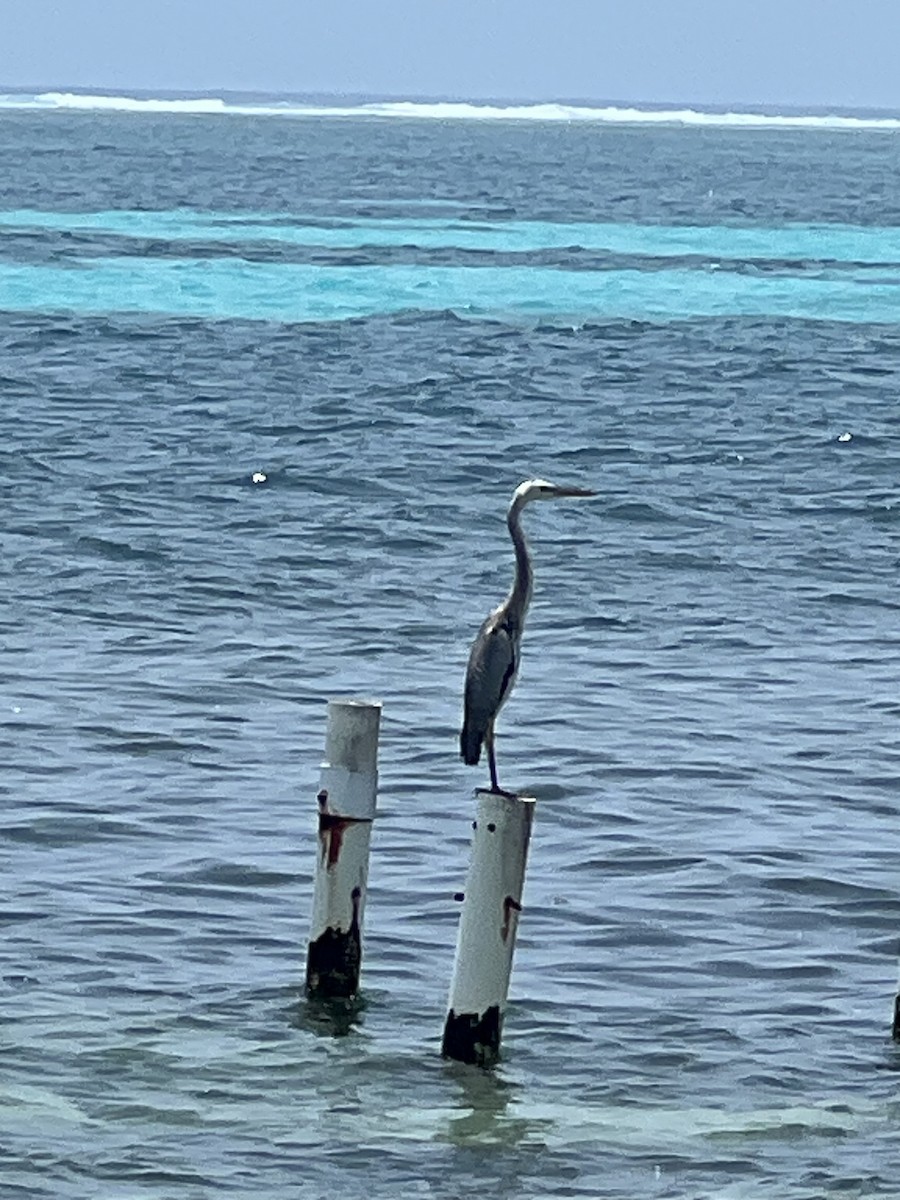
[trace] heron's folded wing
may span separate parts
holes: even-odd
[[[466,719],[476,727],[483,729],[489,720],[494,717],[506,697],[515,676],[516,656],[514,642],[505,626],[489,619],[478,634],[471,651],[466,680],[465,697]]]

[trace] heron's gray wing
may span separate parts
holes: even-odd
[[[465,697],[466,722],[476,729],[483,731],[502,705],[514,680],[517,666],[515,644],[508,628],[503,621],[492,614],[485,622],[476,638],[471,650],[466,678]]]
[[[500,615],[491,614],[483,624],[472,646],[466,675],[464,721],[460,737],[460,754],[468,765],[476,765],[480,758],[481,748],[491,721],[495,717],[513,682],[516,670],[516,645]]]

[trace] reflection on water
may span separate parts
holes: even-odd
[[[525,1118],[510,1111],[522,1097],[523,1090],[521,1086],[503,1077],[502,1072],[458,1064],[448,1064],[447,1071],[458,1092],[458,1113],[447,1118],[445,1127],[435,1134],[436,1139],[458,1145],[486,1144],[513,1147],[524,1142],[535,1143],[540,1141],[542,1132],[552,1123],[538,1118]]]
[[[289,1010],[290,1022],[299,1029],[326,1037],[346,1037],[358,1029],[367,1006],[365,994],[361,992],[354,998],[312,998],[304,996]]]

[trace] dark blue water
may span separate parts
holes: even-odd
[[[896,1195],[899,1055],[888,1039],[900,928],[897,572],[900,217],[895,184],[900,142],[885,132],[209,116],[25,112],[0,114],[0,391],[3,403],[2,814],[2,1197],[18,1198],[397,1197],[806,1197]],[[443,1064],[438,1055],[475,788],[484,778],[455,757],[463,671],[471,635],[508,585],[512,562],[502,515],[515,484],[533,474],[598,488],[597,501],[528,510],[537,579],[520,680],[498,727],[501,779],[539,799],[501,1067],[489,1074]],[[301,998],[326,698],[351,693],[384,701],[380,812],[373,839],[364,1008],[340,1038]]]

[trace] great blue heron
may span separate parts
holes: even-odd
[[[520,521],[521,510],[532,500],[595,496],[596,492],[583,488],[557,485],[542,479],[524,481],[515,491],[507,515],[507,524],[515,551],[516,564],[513,584],[505,600],[489,614],[479,630],[470,652],[465,684],[464,721],[460,737],[460,754],[467,765],[478,765],[483,744],[487,750],[492,792],[504,794],[498,783],[494,746],[494,726],[496,718],[515,681],[519,665],[521,637],[532,594],[533,576],[530,554]]]

